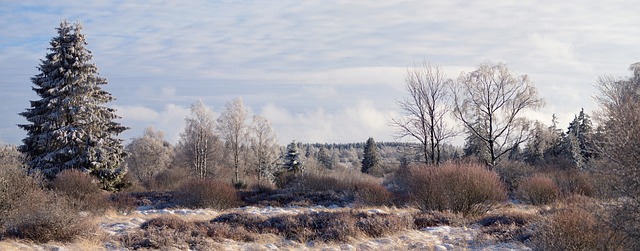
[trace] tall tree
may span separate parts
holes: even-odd
[[[258,175],[258,179],[260,180],[264,178],[272,182],[274,178],[274,165],[277,158],[277,153],[278,149],[276,136],[269,120],[264,117],[257,115],[253,116],[251,131],[251,147],[256,158],[257,163],[256,163]]]
[[[97,67],[91,62],[92,58],[91,52],[85,47],[87,43],[80,23],[73,24],[63,21],[57,29],[57,35],[51,40],[48,54],[38,67],[39,73],[32,78],[33,89],[41,99],[31,102],[31,107],[19,114],[31,123],[18,125],[28,133],[19,150],[25,154],[28,161],[27,165],[30,171],[41,171],[45,177],[52,179],[60,172],[67,169],[78,169],[91,174],[99,179],[104,189],[111,190],[118,189],[122,184],[127,169],[121,166],[124,156],[122,140],[116,137],[127,128],[114,121],[120,117],[116,115],[115,110],[104,105],[116,98],[99,86],[107,84],[107,79],[98,76]]]
[[[362,162],[361,171],[364,173],[369,173],[380,168],[380,156],[374,139],[371,136],[366,142],[364,146],[364,152]]]
[[[392,119],[392,124],[398,128],[397,133],[397,138],[410,137],[416,139],[421,145],[424,162],[428,164],[439,164],[441,160],[441,148],[443,143],[456,135],[455,131],[446,123],[445,119],[448,113],[452,111],[451,101],[451,97],[448,86],[451,81],[446,78],[439,67],[423,62],[423,63],[408,70],[405,79],[405,88],[409,96],[398,103],[405,116]]]
[[[196,177],[201,178],[207,177],[209,171],[216,164],[213,160],[217,151],[220,146],[219,138],[215,133],[215,113],[200,100],[191,105],[191,114],[185,119],[186,125],[183,133],[181,133],[181,137],[177,147],[178,158],[181,162],[186,163],[194,170]]]
[[[624,249],[633,250],[640,250],[640,162],[640,63],[635,63],[630,66],[633,75],[629,78],[617,79],[610,77],[603,77],[598,80],[598,86],[601,92],[597,97],[601,110],[599,121],[603,128],[604,137],[599,137],[596,145],[598,155],[606,160],[602,162],[602,171],[617,178],[611,181],[614,188],[625,199],[619,200],[619,204],[614,208],[612,217],[608,217],[612,221],[611,227],[625,234],[626,240]]]
[[[243,144],[246,144],[247,134],[247,126],[246,122],[248,115],[248,110],[245,108],[241,98],[235,98],[225,106],[225,108],[218,119],[217,128],[223,139],[229,146],[233,155],[233,159],[235,174],[235,183],[239,182],[239,175],[240,153]]]
[[[543,106],[543,101],[537,97],[537,90],[533,85],[529,78],[525,75],[515,77],[503,63],[493,64],[489,62],[485,62],[472,72],[460,75],[454,87],[455,115],[460,119],[467,130],[483,142],[487,150],[489,157],[486,161],[490,169],[497,163],[498,159],[527,140],[528,133],[531,122],[522,116],[522,112],[528,109],[536,109]]]
[[[163,170],[168,168],[174,156],[174,150],[170,143],[165,140],[163,132],[154,130],[152,126],[145,129],[143,136],[132,138],[130,143],[125,148],[128,155],[125,160],[132,174],[140,181],[144,183],[148,182],[154,175]]]

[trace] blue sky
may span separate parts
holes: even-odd
[[[404,75],[408,66],[423,60],[440,65],[450,79],[472,70],[483,61],[505,62],[514,73],[529,75],[547,105],[540,111],[529,113],[530,117],[548,123],[555,112],[564,128],[582,106],[589,114],[595,110],[596,78],[603,75],[628,76],[627,66],[640,60],[640,18],[636,1],[629,1],[327,1],[16,1],[0,0],[0,141],[17,145],[25,135],[16,125],[27,122],[16,114],[28,108],[29,101],[37,98],[31,88],[30,78],[37,73],[36,67],[45,55],[49,42],[61,20],[80,21],[101,76],[108,78],[109,84],[103,88],[118,98],[108,105],[115,107],[123,118],[120,122],[132,128],[121,136],[125,139],[140,135],[146,126],[164,131],[171,143],[177,141],[190,105],[199,98],[218,112],[234,97],[241,97],[254,114],[260,114],[271,120],[282,145],[293,140],[305,142],[362,142],[371,136],[380,141],[395,140],[388,120],[399,113],[395,101],[404,98]]]

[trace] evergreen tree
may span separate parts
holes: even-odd
[[[100,85],[107,85],[107,80],[98,76],[97,67],[91,62],[92,56],[90,51],[85,48],[87,44],[80,24],[73,25],[63,21],[57,29],[57,36],[51,40],[48,54],[38,67],[40,73],[34,76],[31,80],[34,85],[33,89],[41,99],[31,102],[31,107],[19,114],[31,123],[18,125],[28,133],[19,149],[26,155],[30,172],[40,171],[45,177],[52,179],[60,172],[67,169],[79,169],[95,176],[101,181],[103,189],[114,190],[123,185],[122,179],[126,172],[126,168],[121,167],[125,154],[123,150],[122,140],[115,136],[128,129],[113,120],[121,118],[115,114],[115,110],[103,105],[115,99],[110,93],[101,89]]]
[[[364,155],[363,155],[361,171],[364,173],[369,173],[379,168],[380,162],[380,158],[376,144],[373,138],[371,136],[366,142],[364,146]]]
[[[284,169],[288,172],[298,173],[302,173],[304,171],[304,167],[302,162],[300,159],[300,155],[298,151],[298,147],[297,147],[295,142],[291,142],[287,147],[287,150],[284,157]]]
[[[320,148],[317,155],[317,159],[323,167],[330,169],[333,165],[333,160],[331,155],[325,146],[320,146]]]
[[[577,167],[582,169],[586,167],[586,163],[592,158],[593,145],[592,141],[593,137],[593,130],[591,121],[589,117],[582,108],[580,112],[570,124],[564,141],[567,153],[573,160]]]

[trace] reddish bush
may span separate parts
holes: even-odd
[[[455,212],[470,213],[477,212],[483,206],[489,205],[500,201],[504,201],[507,197],[507,193],[504,185],[496,173],[488,170],[483,166],[475,164],[461,164],[447,163],[437,167],[427,166],[418,166],[410,167],[405,171],[396,176],[397,181],[409,194],[416,205],[423,210],[451,210]]]
[[[206,179],[192,179],[183,183],[178,189],[177,198],[182,205],[193,208],[202,208],[225,209],[240,206],[240,200],[236,190],[233,186],[227,183],[216,180]]]
[[[67,170],[60,172],[52,182],[51,187],[53,190],[68,197],[71,204],[76,208],[82,211],[87,211],[99,214],[104,213],[108,207],[108,201],[98,181],[88,174],[76,169],[67,169]]]
[[[525,179],[519,184],[518,193],[520,199],[525,202],[530,204],[537,205],[542,205],[550,203],[554,201],[559,197],[560,191],[558,187],[551,178],[540,174],[535,175]]]

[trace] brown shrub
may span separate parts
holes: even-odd
[[[571,169],[572,170],[555,171],[551,173],[551,174],[561,193],[565,195],[576,194],[580,195],[591,196],[595,195],[595,190],[593,186],[594,179],[589,173]]]
[[[59,173],[50,185],[53,190],[68,197],[72,206],[82,211],[87,211],[98,214],[104,213],[108,207],[108,201],[100,186],[99,182],[90,175],[79,170],[75,169],[68,169]]]
[[[377,183],[361,182],[355,185],[355,203],[360,206],[381,206],[388,205],[392,204],[393,198],[392,193],[388,191],[385,187]]]
[[[175,190],[180,187],[182,183],[190,179],[190,175],[189,171],[185,168],[168,168],[170,169],[165,169],[156,174],[146,185],[148,189],[153,190],[168,191]]]
[[[505,187],[496,173],[476,164],[461,164],[447,163],[437,167],[425,166],[419,166],[409,167],[406,171],[395,177],[400,177],[400,183],[403,183],[415,204],[421,209],[426,211],[435,210],[443,211],[450,210],[467,214],[482,211],[482,207],[507,199],[507,195]]]
[[[178,188],[177,199],[181,205],[193,208],[203,208],[224,209],[236,207],[240,205],[239,197],[234,187],[227,183],[216,180],[206,179],[192,179],[185,182]]]
[[[135,198],[129,193],[124,193],[120,192],[122,193],[115,193],[110,196],[110,201],[111,207],[117,211],[119,213],[124,214],[128,214],[134,211],[137,207],[137,202]]]
[[[461,215],[449,212],[435,211],[430,211],[426,212],[419,212],[413,215],[412,216],[414,220],[413,228],[417,229],[421,229],[429,227],[444,226],[459,226],[463,225],[463,218]]]
[[[554,201],[559,197],[560,191],[558,187],[552,179],[547,176],[539,174],[537,174],[524,180],[519,184],[518,193],[520,199],[527,203],[535,205],[542,205],[550,203]]]
[[[63,242],[71,242],[81,237],[85,237],[96,231],[97,227],[93,221],[87,216],[83,216],[76,210],[72,207],[65,197],[57,196],[41,191],[31,194],[32,198],[28,205],[23,204],[18,206],[17,210],[13,211],[6,220],[6,235],[12,237],[30,240],[39,243],[44,243],[52,241]]]
[[[0,229],[1,231],[10,213],[15,210],[20,210],[20,205],[27,205],[36,200],[42,191],[38,179],[25,174],[24,171],[17,166],[4,166],[0,168]]]
[[[594,213],[577,206],[570,206],[570,207],[559,210],[552,214],[548,218],[532,237],[532,245],[535,250],[622,250],[619,242],[615,241],[615,233],[598,219]]]
[[[481,226],[481,235],[477,236],[482,239],[483,238],[496,240],[499,242],[504,242],[517,241],[524,242],[528,240],[532,237],[533,233],[531,229],[533,225],[539,222],[540,218],[538,214],[534,214],[517,211],[506,211],[502,212],[495,212],[484,216],[475,221],[476,223]]]
[[[503,181],[506,185],[509,191],[513,192],[517,190],[518,184],[527,177],[533,175],[535,171],[533,167],[524,162],[516,161],[505,160],[500,162],[495,169]]]
[[[402,216],[395,214],[388,214],[376,213],[372,214],[366,213],[361,213],[355,216],[358,218],[356,225],[360,231],[362,231],[366,236],[370,237],[377,238],[393,234],[406,229],[412,229],[414,223],[413,218],[407,215]]]

